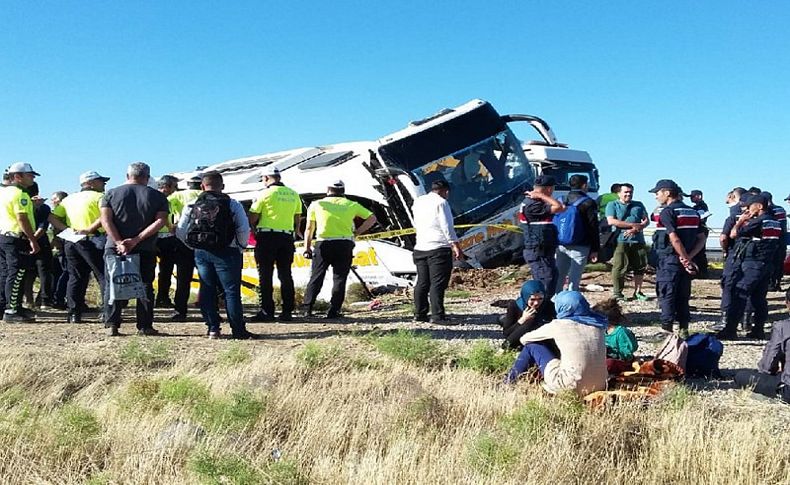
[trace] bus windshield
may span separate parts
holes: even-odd
[[[554,177],[556,181],[555,190],[570,190],[569,179],[574,175],[585,175],[588,179],[588,192],[598,192],[599,189],[597,177],[597,172],[592,164],[575,162],[564,162],[560,164],[549,164],[542,167],[542,173],[546,175],[550,175]]]
[[[435,180],[444,179],[450,184],[449,202],[456,221],[461,216],[464,222],[477,222],[491,216],[494,212],[517,199],[521,200],[521,191],[526,184],[532,182],[532,172],[518,141],[509,129],[505,129],[497,134],[456,152],[438,159],[414,169],[412,173],[421,180],[427,190]]]

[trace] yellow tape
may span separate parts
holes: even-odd
[[[408,228],[406,229],[396,230],[358,236],[355,239],[359,241],[384,239],[406,235],[410,235],[416,232],[414,228]],[[523,232],[520,227],[510,224],[467,224],[453,226],[457,229],[475,228],[484,227],[491,227],[518,233]]]

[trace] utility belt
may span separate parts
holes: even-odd
[[[19,239],[23,239],[28,240],[27,236],[23,233],[19,232],[20,233],[9,231],[5,231],[7,232],[2,232],[1,236],[2,235],[8,237]]]
[[[161,239],[175,237],[175,234],[168,232],[164,233],[158,233],[157,237]]]
[[[289,230],[283,230],[267,228],[256,228],[256,234],[275,233],[281,233],[291,235],[293,235],[293,231]]]

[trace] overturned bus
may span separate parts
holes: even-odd
[[[226,192],[247,207],[264,187],[260,174],[261,168],[273,165],[280,171],[283,183],[300,193],[306,209],[311,202],[325,195],[328,182],[338,179],[345,181],[346,196],[369,208],[376,216],[378,222],[367,237],[360,238],[356,243],[354,264],[358,275],[370,286],[406,286],[412,282],[416,273],[411,253],[414,243],[411,206],[415,198],[425,193],[435,179],[445,179],[452,185],[449,200],[459,236],[470,266],[488,268],[510,263],[521,255],[522,237],[515,223],[515,216],[526,189],[531,188],[534,178],[535,148],[552,153],[554,160],[543,160],[553,166],[561,162],[563,150],[580,154],[558,143],[548,125],[538,118],[526,115],[500,115],[489,102],[474,100],[452,109],[445,109],[429,117],[409,123],[406,128],[373,141],[364,141],[295,149],[228,161],[192,172],[175,174],[183,179],[210,170],[217,170],[223,175]],[[542,137],[538,145],[522,145],[508,126],[515,122],[529,122]],[[303,258],[298,248],[293,265],[295,285],[305,285],[309,278],[310,261]],[[258,284],[252,250],[245,253],[244,278],[250,287]]]

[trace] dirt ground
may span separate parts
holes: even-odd
[[[503,309],[490,304],[498,300],[514,298],[527,275],[523,268],[508,267],[494,270],[468,270],[455,272],[446,300],[448,309],[461,323],[456,326],[442,326],[412,322],[411,299],[409,291],[382,296],[380,308],[371,311],[365,303],[347,304],[346,319],[330,322],[321,318],[299,319],[289,323],[250,323],[247,328],[263,337],[253,344],[297,347],[311,340],[331,338],[348,333],[363,333],[374,330],[383,331],[407,328],[458,344],[477,339],[489,339],[498,344],[501,334],[496,322]],[[107,338],[96,314],[87,314],[83,324],[67,324],[64,312],[39,312],[37,324],[0,324],[0,343],[4,346],[40,351],[48,348],[55,352],[81,346],[111,347],[120,345],[135,333],[133,309],[126,309],[120,338]],[[205,330],[198,310],[192,307],[188,323],[166,323],[172,310],[156,309],[155,326],[166,335],[162,337],[174,351],[195,352],[221,348],[227,340],[210,341],[204,338]],[[640,340],[640,354],[649,356],[663,337],[658,328],[659,314],[655,298],[647,302],[628,302],[624,304],[629,320],[628,324]],[[692,292],[692,331],[702,331],[718,320],[720,295],[717,276],[713,274],[710,279],[694,281]],[[754,368],[764,345],[762,341],[740,340],[736,342],[727,342],[721,364],[727,378],[736,370]],[[604,291],[585,291],[587,298],[592,303],[611,297],[611,285],[608,273],[596,271],[584,274],[582,285],[600,285]],[[769,293],[770,321],[786,318],[782,293]],[[644,292],[654,297],[654,279],[648,274]],[[256,309],[249,305],[244,308],[248,316]],[[790,281],[786,278],[783,287]]]

